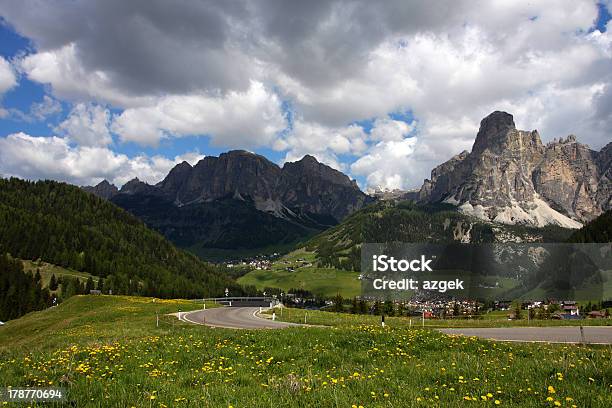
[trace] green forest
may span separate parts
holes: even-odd
[[[34,310],[40,310],[52,305],[52,297],[48,288],[42,287],[40,274],[25,273],[23,269],[23,263],[19,260],[11,258],[4,254],[0,254],[0,321],[4,321],[12,319]]]
[[[609,210],[572,234],[568,241],[574,243],[601,243],[612,242],[612,210]]]
[[[244,289],[227,277],[219,267],[203,262],[193,255],[175,247],[158,233],[147,228],[144,223],[125,211],[108,202],[71,185],[50,181],[31,182],[12,178],[0,180],[0,254],[9,254],[14,258],[40,260],[79,271],[85,271],[104,279],[104,289],[115,294],[132,294],[170,298],[197,298],[221,295],[227,287],[235,294],[244,294]]]

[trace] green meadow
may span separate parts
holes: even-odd
[[[238,283],[245,285],[252,285],[261,290],[268,288],[278,288],[288,291],[292,289],[302,289],[307,290],[316,295],[326,297],[333,297],[339,293],[344,297],[353,297],[361,294],[361,285],[358,272],[348,271],[332,268],[323,268],[317,267],[314,253],[301,249],[292,252],[275,261],[270,270],[254,270],[238,279]]]
[[[612,406],[612,353],[611,347],[500,343],[465,337],[444,335],[436,331],[391,323],[387,330],[364,318],[328,313],[330,327],[296,327],[287,329],[257,331],[217,329],[181,323],[166,314],[195,309],[202,306],[189,301],[116,296],[76,296],[55,308],[29,314],[0,327],[0,386],[64,386],[72,406],[85,407],[294,407],[396,407],[419,406],[607,407]],[[297,311],[282,314],[299,319]],[[313,318],[326,312],[309,312]],[[155,315],[162,316],[158,327]]]

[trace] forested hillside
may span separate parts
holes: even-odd
[[[202,262],[194,256],[175,247],[159,234],[149,229],[140,221],[128,213],[108,202],[71,185],[51,181],[29,182],[13,178],[9,180],[0,179],[0,254],[10,253],[15,258],[40,260],[81,271],[85,271],[104,278],[104,287],[116,294],[137,294],[164,297],[199,297],[223,294],[224,288],[229,287],[234,294],[242,293],[242,288],[221,273],[215,266]]]
[[[590,222],[580,229],[572,234],[568,242],[581,243],[601,243],[612,242],[612,210],[609,210]]]
[[[419,242],[440,243],[453,242],[478,243],[511,241],[564,242],[572,231],[556,226],[538,228],[516,225],[493,224],[461,214],[457,211],[455,206],[448,204],[438,204],[418,205],[410,201],[382,201],[371,205],[349,216],[340,224],[320,234],[308,242],[306,246],[307,250],[316,251],[320,266],[328,266],[348,270],[359,270],[360,258],[359,246],[363,243],[392,242]]]
[[[40,274],[35,274],[25,273],[23,267],[23,263],[19,260],[12,259],[4,254],[0,254],[0,321],[12,319],[34,310],[40,310],[51,305],[52,301],[50,293],[48,289],[42,287]]]

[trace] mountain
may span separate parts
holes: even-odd
[[[104,180],[95,186],[86,186],[82,187],[84,191],[91,193],[101,198],[108,200],[115,196],[119,191],[117,187],[111,184],[106,180]]]
[[[71,185],[51,181],[29,182],[13,178],[8,180],[0,179],[0,254],[10,253],[13,257],[44,261],[104,278],[105,285],[116,294],[137,294],[162,297],[203,297],[222,294],[225,288],[232,288],[232,293],[241,293],[242,289],[217,268],[174,246],[158,233],[147,228],[144,223],[127,212],[108,202]]]
[[[318,162],[314,157],[308,155],[299,161],[285,164],[282,168],[262,156],[245,151],[238,150],[224,153],[218,157],[210,156],[203,158],[194,167],[185,161],[173,168],[163,181],[155,185],[149,185],[137,179],[128,182],[116,193],[108,197],[112,202],[127,210],[183,248],[188,248],[199,254],[204,254],[206,248],[227,249],[253,249],[294,243],[309,237],[337,223],[372,200],[360,190],[355,182],[342,173]],[[100,185],[88,190],[95,194],[106,189]]]
[[[457,205],[461,212],[486,220],[509,224],[523,224],[537,226],[553,224],[569,228],[578,228],[612,207],[612,142],[597,152],[578,142],[573,135],[543,145],[537,130],[529,131],[517,130],[512,115],[497,110],[482,120],[471,152],[464,151],[432,170],[430,179],[425,180],[418,196],[419,201],[425,203],[445,202]]]

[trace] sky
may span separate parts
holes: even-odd
[[[538,130],[544,142],[573,134],[596,151],[612,140],[612,39],[610,17],[612,1],[575,0],[452,0],[432,2],[397,0],[374,2],[368,0],[292,2],[281,0],[246,1],[152,0],[0,0],[0,175],[34,179],[53,179],[88,186],[106,179],[120,186],[135,177],[153,184],[159,182],[173,166],[185,160],[193,164],[206,155],[216,155],[231,149],[244,149],[258,153],[281,165],[309,154],[356,179],[363,189],[376,187],[410,189],[419,187],[434,167],[462,151],[471,149],[481,119],[497,109],[513,113],[518,129]]]

